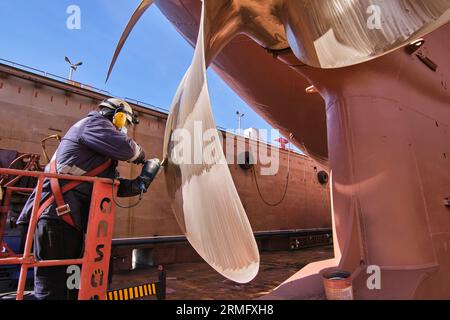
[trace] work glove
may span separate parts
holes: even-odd
[[[140,177],[137,178],[132,180],[120,178],[119,179],[120,184],[118,189],[117,196],[122,198],[131,197],[137,196],[141,194],[141,184]]]
[[[158,173],[160,169],[160,161],[156,159],[144,161],[145,164],[142,169],[140,176],[139,176],[133,180],[119,178],[120,183],[118,193],[117,192],[118,197],[131,197],[135,196],[140,195],[147,192],[150,185]]]

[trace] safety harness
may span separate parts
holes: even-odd
[[[75,188],[84,182],[80,181],[71,181],[65,185],[61,189],[61,187],[57,178],[49,178],[50,182],[51,188],[53,195],[46,199],[43,204],[39,207],[38,214],[38,220],[44,211],[51,205],[56,201],[56,212],[58,216],[65,222],[76,229],[80,231],[80,229],[75,223],[71,214],[71,209],[69,205],[65,203],[63,196],[65,193]],[[84,176],[92,177],[96,176],[106,170],[111,165],[112,161],[110,159],[104,163],[83,175]],[[56,165],[56,160],[53,160],[50,164],[50,173],[57,174]]]

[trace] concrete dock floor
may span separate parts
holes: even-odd
[[[175,264],[164,266],[167,274],[166,300],[237,300],[254,299],[269,293],[280,284],[307,264],[316,261],[328,259],[333,257],[333,246],[323,246],[293,251],[265,252],[261,254],[260,272],[256,278],[248,284],[243,285],[235,283],[226,279],[204,262]],[[148,267],[126,272],[114,274],[110,289],[117,289],[157,281],[157,267]],[[155,299],[153,296],[143,299]]]

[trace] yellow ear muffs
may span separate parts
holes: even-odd
[[[125,113],[123,112],[116,112],[113,119],[113,123],[118,130],[122,129],[126,124],[127,118]]]

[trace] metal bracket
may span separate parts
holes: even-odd
[[[424,54],[423,52],[419,51],[416,55],[421,62],[425,64],[428,68],[434,72],[436,72],[438,68],[438,65]]]

